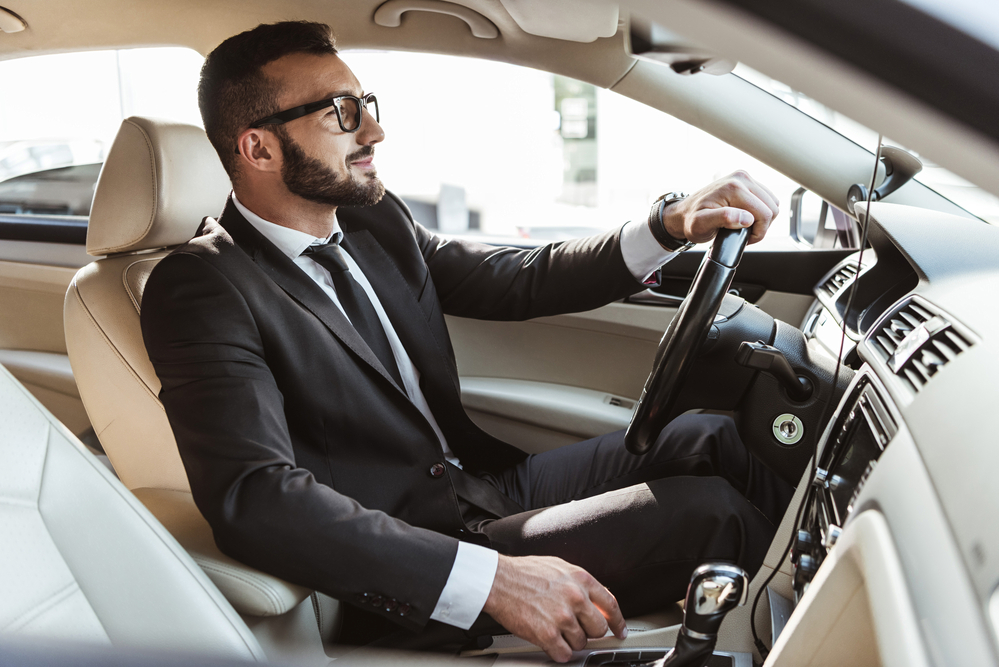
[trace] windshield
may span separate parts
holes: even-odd
[[[786,85],[740,63],[734,70],[734,74],[768,92],[874,153],[877,149],[878,133]],[[906,148],[923,163],[923,168],[915,179],[985,221],[999,225],[999,199],[975,185],[927,159],[915,151]],[[884,145],[902,146],[888,137],[883,138]]]

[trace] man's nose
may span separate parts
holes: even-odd
[[[362,123],[356,134],[357,142],[361,145],[374,145],[384,140],[385,134],[382,128],[372,115],[366,109],[362,115]]]

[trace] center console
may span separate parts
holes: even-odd
[[[854,508],[854,503],[889,442],[898,429],[883,390],[872,374],[862,373],[839,410],[825,439],[794,541],[791,558],[796,568],[793,585],[796,601],[802,596],[828,552],[835,543]]]

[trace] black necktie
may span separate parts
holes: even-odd
[[[400,388],[404,387],[399,370],[388,339],[375,310],[363,289],[352,276],[337,242],[333,241],[326,244],[310,246],[302,254],[311,258],[329,271],[339,301],[352,325],[375,354]]]

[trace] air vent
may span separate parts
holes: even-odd
[[[854,263],[849,263],[838,270],[828,279],[824,282],[821,289],[830,297],[834,298],[839,292],[850,284],[858,274],[859,266]]]
[[[940,369],[974,344],[970,337],[958,331],[947,315],[937,312],[928,303],[909,300],[872,332],[868,339],[872,349],[880,355],[881,361],[915,393],[919,392]]]

